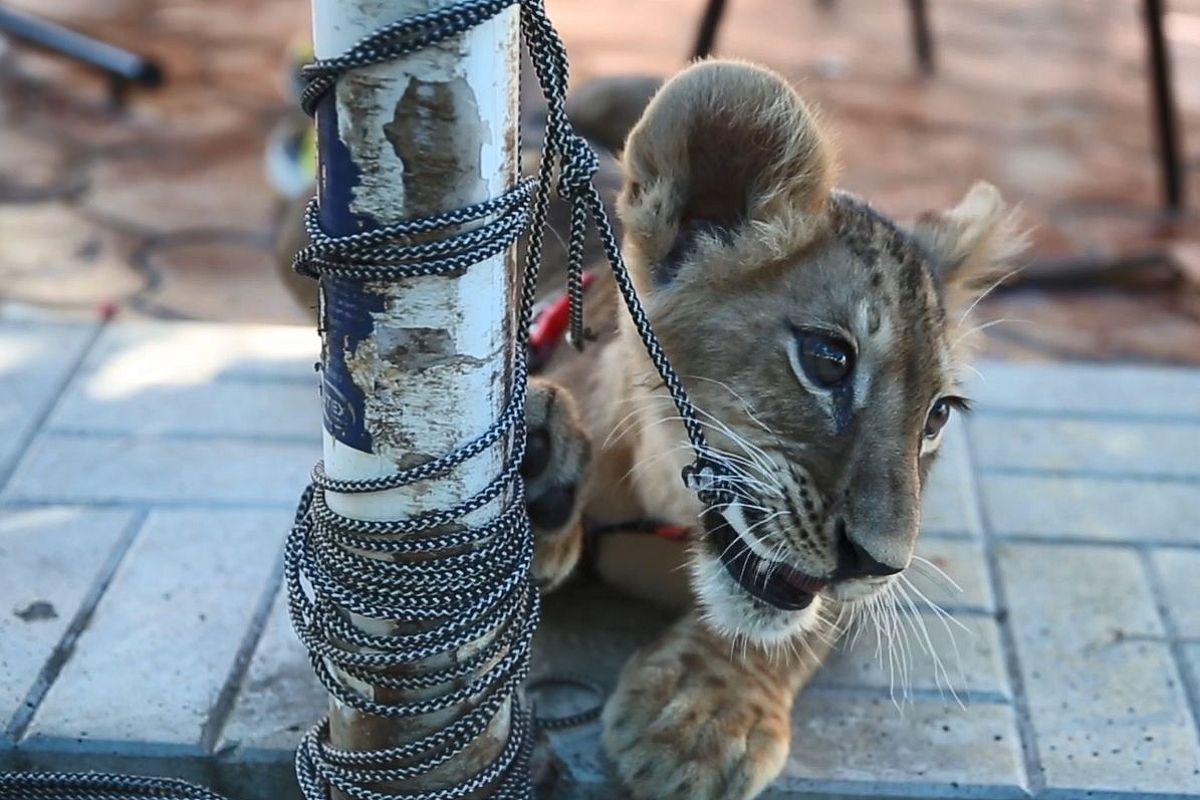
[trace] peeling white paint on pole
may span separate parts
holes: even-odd
[[[501,195],[517,179],[518,15],[514,6],[463,35],[391,63],[354,70],[339,80],[336,96],[339,134],[360,174],[350,202],[353,211],[383,223],[442,212]],[[494,257],[455,276],[430,277],[371,287],[384,298],[383,310],[372,314],[374,332],[345,355],[351,379],[366,397],[364,417],[374,453],[362,452],[324,433],[324,459],[330,478],[359,481],[384,476],[427,457],[445,454],[483,433],[503,409],[509,380],[506,354],[512,345],[516,274],[511,255]],[[435,481],[386,492],[354,495],[327,494],[332,510],[354,518],[376,520],[403,518],[431,509],[449,508],[482,489],[502,468],[495,448]],[[450,4],[441,0],[314,0],[314,45],[317,58],[339,56],[362,37],[397,20]],[[445,724],[448,714],[419,718],[418,722],[375,718],[335,703],[331,711],[331,745],[349,750],[376,749],[413,740]],[[506,705],[478,744],[434,774],[429,786],[405,785],[405,791],[444,786],[490,762],[504,740],[510,710]],[[495,516],[505,497],[464,520],[471,525]],[[378,634],[391,628],[357,618],[355,623]]]

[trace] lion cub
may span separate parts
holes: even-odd
[[[921,490],[951,412],[966,405],[957,387],[960,364],[956,335],[966,307],[1022,242],[996,189],[978,183],[955,208],[900,227],[852,196],[833,189],[834,171],[828,142],[804,102],[779,75],[749,64],[709,60],[687,69],[660,89],[627,140],[620,208],[626,258],[655,329],[707,428],[708,440],[734,470],[740,501],[706,510],[680,480],[680,471],[692,458],[686,435],[626,315],[617,312],[611,284],[591,289],[588,324],[600,337],[582,356],[562,352],[535,387],[529,403],[528,500],[537,535],[536,576],[547,591],[569,576],[582,551],[583,526],[649,518],[694,529],[682,553],[690,579],[690,607],[672,628],[629,660],[603,713],[605,748],[626,788],[639,800],[753,798],[781,771],[789,746],[792,701],[837,633],[839,610],[882,593],[910,563],[918,532]]]

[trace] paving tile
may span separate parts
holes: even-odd
[[[1136,541],[1200,542],[1200,487],[1186,484],[1075,478],[1058,478],[983,474],[980,483],[981,499],[991,530],[1000,535],[1091,538]]]
[[[952,623],[944,624],[932,614],[923,614],[915,628],[907,623],[905,656],[897,649],[889,659],[886,636],[881,642],[872,626],[865,627],[860,635],[845,638],[818,673],[813,685],[817,687],[867,689],[885,694],[907,708],[906,697],[936,694],[952,704],[955,695],[965,703],[1002,701],[1011,698],[997,624],[991,617],[964,616],[959,619],[961,627]],[[936,661],[929,653],[930,648],[939,656]],[[906,689],[916,690],[912,696]]]
[[[1151,793],[1196,792],[1200,747],[1175,664],[1137,551],[1128,548],[1006,544],[997,549],[1021,673],[1047,788],[1064,792],[1102,791]]]
[[[908,579],[929,600],[947,609],[967,609],[973,611],[993,611],[995,607],[986,566],[983,548],[978,542],[926,537],[919,541],[916,553],[926,561],[915,559],[906,572]]]
[[[133,511],[66,508],[0,509],[0,688],[0,732],[12,722],[19,704],[23,702],[44,666],[66,634],[86,598],[92,593],[99,572],[115,553],[116,546],[133,521]]]
[[[1161,582],[1167,609],[1180,636],[1200,640],[1200,550],[1173,548],[1158,548],[1152,552],[1152,564]]]
[[[982,377],[970,381],[969,392],[982,416],[996,410],[1038,412],[1056,414],[1067,412],[1115,416],[1124,415],[1200,418],[1200,372],[1193,369],[1163,367],[1065,364],[1039,364],[986,361],[976,365]]]
[[[852,787],[862,794],[899,794],[909,796],[999,797],[1024,797],[1025,778],[1013,711],[1008,705],[970,704],[966,708],[935,702],[920,702],[900,713],[885,699],[853,699],[833,694],[801,694],[794,713],[793,745],[783,776],[765,797],[785,798],[792,794],[847,793]]]
[[[581,675],[610,690],[625,661],[635,650],[653,640],[671,624],[672,615],[641,601],[635,600],[597,582],[583,580],[552,594],[544,599],[541,621],[534,642],[532,675]]]
[[[887,673],[867,668],[854,675],[855,663],[836,655],[809,692],[802,694],[796,714],[795,751],[786,775],[765,797],[819,797],[833,792],[863,796],[874,793],[871,782],[877,777],[888,792],[904,796],[927,796],[958,781],[962,796],[1018,797],[1023,779],[1012,710],[1006,703],[968,702],[965,710],[951,700],[929,699],[937,689],[931,674],[914,673],[915,683],[924,693],[898,711],[887,696]],[[534,659],[535,674],[580,674],[608,689],[628,654],[666,625],[666,617],[648,606],[621,598],[601,586],[578,585],[548,599]],[[601,755],[598,724],[552,733],[552,749],[564,777],[549,798],[613,798],[613,778]],[[980,635],[957,634],[969,688],[983,688],[994,702],[1008,691],[995,654],[999,652],[995,625],[989,617],[964,618]],[[870,766],[863,761],[863,752],[871,753]],[[582,709],[568,706],[561,711]]]
[[[94,391],[104,396],[130,395],[143,388],[170,385],[200,385],[216,379],[235,377],[288,380],[312,380],[321,342],[313,328],[301,326],[189,322],[131,321],[108,327],[99,338],[82,366]]]
[[[327,712],[327,694],[314,675],[307,652],[293,633],[287,611],[285,591],[281,589],[249,666],[235,705],[223,732],[219,748],[236,747],[247,749],[281,751],[288,761],[301,735]]]
[[[963,707],[923,701],[900,713],[886,698],[855,698],[836,693],[810,692],[801,695],[797,702],[791,752],[781,777],[760,796],[764,800],[870,796],[923,797],[1020,798],[1028,797],[1013,711],[1009,705],[975,704]],[[553,750],[559,764],[560,784],[548,797],[587,800],[616,797],[611,769],[601,755],[600,728],[596,724],[552,734]]]
[[[137,437],[94,437],[45,433],[38,437],[10,481],[6,496],[8,500],[26,502],[137,503],[228,503],[270,505],[294,505],[306,483],[312,466],[320,456],[320,446],[286,442],[261,442],[222,440],[167,440]]]
[[[151,514],[78,643],[77,653],[66,665],[33,719],[24,744],[34,749],[48,740],[71,743],[86,751],[91,743],[151,743],[195,748],[200,742],[205,724],[232,667],[257,605],[274,572],[277,554],[289,521],[286,512],[156,511]]]
[[[971,510],[970,467],[966,444],[967,427],[956,417],[947,426],[941,450],[931,472],[924,491],[922,511],[922,530],[924,534],[941,535],[978,536],[978,528]]]
[[[981,415],[970,422],[978,466],[984,471],[1000,469],[1030,469],[1124,476],[1168,476],[1178,478],[1200,478],[1200,424],[1124,422],[989,417]]]
[[[0,480],[9,473],[39,421],[54,400],[93,334],[94,326],[0,320]]]
[[[168,382],[157,384],[144,383],[132,392],[110,392],[104,389],[102,381],[93,373],[80,375],[68,388],[46,423],[44,430],[110,434],[209,436],[234,436],[247,439],[285,437],[290,439],[320,441],[321,413],[316,377],[309,376],[311,385],[228,380],[197,384]]]
[[[1187,644],[1181,649],[1183,669],[1188,673],[1193,689],[1193,698],[1200,698],[1200,643]],[[1200,708],[1193,707],[1192,714],[1198,726],[1200,726]]]

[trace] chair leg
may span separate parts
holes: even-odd
[[[1159,166],[1165,207],[1170,211],[1182,210],[1185,198],[1185,173],[1171,73],[1170,57],[1163,29],[1164,0],[1143,0],[1143,13],[1148,49],[1152,98],[1157,141]]]
[[[714,47],[717,34],[724,12],[726,4],[725,0],[709,0],[704,12],[696,38],[692,54],[692,59],[701,59],[710,55]]]
[[[914,51],[919,68],[925,74],[932,74],[935,69],[933,36],[930,24],[927,4],[926,0],[908,0],[912,38]]]

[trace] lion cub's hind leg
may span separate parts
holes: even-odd
[[[526,412],[528,436],[526,453],[522,468],[526,483],[526,503],[535,535],[534,577],[542,592],[553,590],[571,574],[581,555],[583,538],[580,518],[583,502],[583,486],[591,460],[591,446],[588,436],[580,424],[573,399],[567,390],[551,382],[533,378],[530,383]]]

